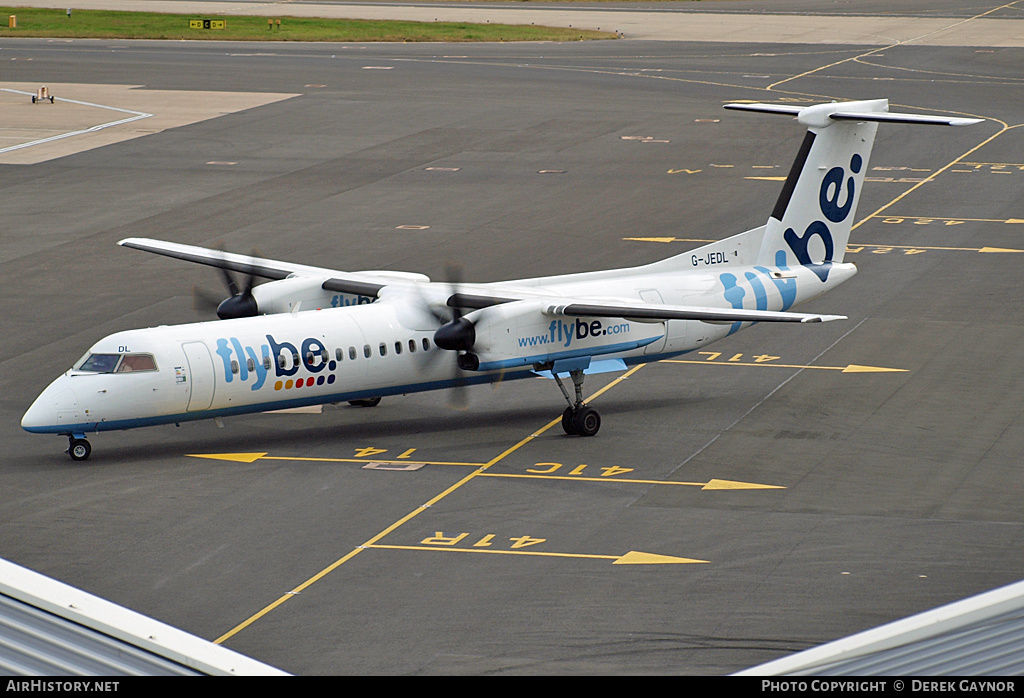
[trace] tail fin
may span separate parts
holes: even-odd
[[[825,282],[833,263],[843,260],[863,182],[879,122],[887,122],[960,126],[976,123],[982,120],[888,113],[888,100],[878,100],[820,104],[806,107],[768,104],[728,104],[725,108],[729,109],[793,115],[809,129],[766,226],[760,249],[756,256],[757,263],[774,266],[786,266],[794,260],[796,264],[810,267]]]

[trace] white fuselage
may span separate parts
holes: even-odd
[[[738,330],[741,323],[709,323],[691,320],[640,322],[630,319],[578,318],[530,312],[511,318],[502,304],[476,311],[481,371],[464,371],[456,367],[455,353],[437,348],[432,341],[439,322],[423,300],[423,290],[410,289],[374,303],[120,332],[97,342],[79,364],[55,380],[28,409],[21,424],[29,432],[79,434],[337,402],[528,377],[558,361],[593,357],[627,364],[649,361],[693,351]],[[740,265],[722,257],[696,261],[693,271],[663,271],[657,266],[472,286],[473,291],[549,300],[561,298],[626,299],[654,304],[684,304],[713,307],[784,310],[840,283],[854,273],[853,265],[836,264],[826,285],[809,270]],[[88,360],[95,355],[109,360],[106,370],[97,370]]]

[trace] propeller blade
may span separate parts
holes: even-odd
[[[245,276],[241,288],[230,270],[220,266],[221,274],[230,297],[213,302],[213,306],[219,319],[231,319],[256,316],[259,312],[258,305],[252,293],[256,278],[252,270]],[[196,309],[203,308],[210,304],[209,295],[195,290],[193,304]],[[224,243],[217,243],[216,247],[223,255],[225,251]]]
[[[451,296],[455,296],[459,294],[462,285],[463,277],[463,270],[461,266],[453,263],[448,263],[445,268],[445,272],[446,280],[449,286]],[[462,316],[462,309],[452,305],[452,310],[453,321],[458,321]]]
[[[192,302],[193,310],[202,315],[210,315],[215,313],[218,306],[223,300],[221,296],[200,288],[197,286],[193,286],[192,295]]]

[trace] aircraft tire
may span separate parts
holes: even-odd
[[[601,421],[599,413],[594,409],[588,406],[584,406],[574,411],[572,418],[572,425],[578,435],[587,437],[596,435],[600,429]]]
[[[561,422],[564,432],[568,435],[578,435],[573,424],[573,419],[574,411],[572,407],[567,407],[563,413]]]
[[[374,407],[378,405],[381,401],[381,397],[375,397],[371,398],[354,400],[349,401],[349,404],[356,407]]]
[[[91,444],[85,439],[71,439],[69,446],[68,453],[73,460],[78,461],[83,461],[87,459],[91,453]]]

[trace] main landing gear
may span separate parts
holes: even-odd
[[[601,420],[599,413],[593,408],[585,404],[582,397],[582,387],[584,378],[583,369],[569,371],[575,390],[575,401],[570,396],[558,374],[552,371],[553,376],[558,386],[569,405],[563,413],[562,418],[562,427],[567,435],[591,436],[596,435],[600,428]]]
[[[74,461],[84,461],[91,455],[91,444],[81,435],[69,435],[69,447],[67,452]]]

